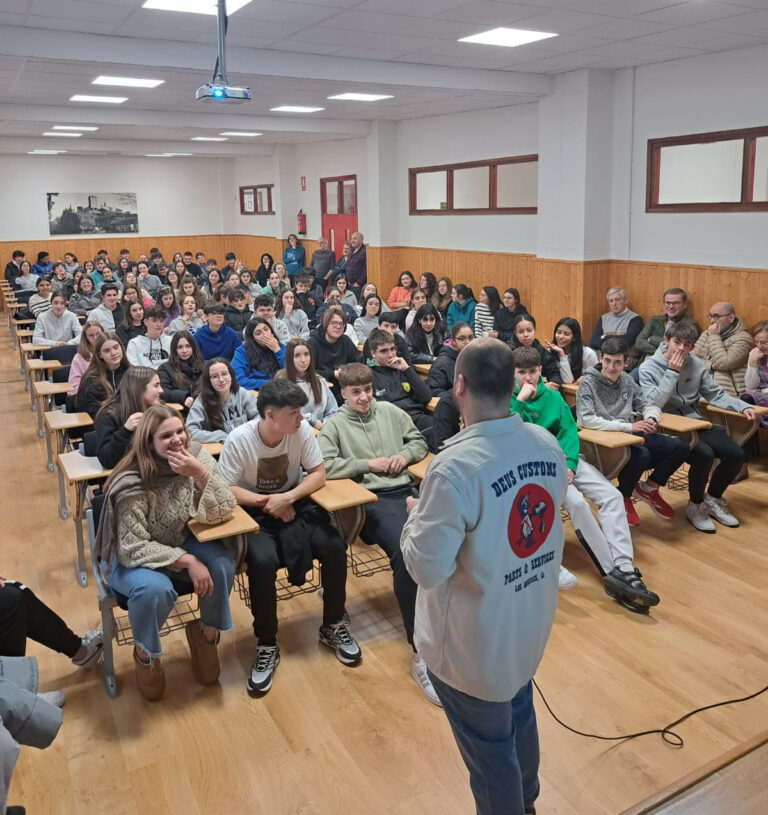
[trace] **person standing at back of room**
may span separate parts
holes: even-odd
[[[405,565],[418,586],[414,640],[426,663],[430,679],[441,702],[468,770],[478,815],[521,815],[532,812],[538,793],[539,742],[532,696],[532,678],[542,657],[554,618],[558,587],[558,570],[563,548],[563,533],[559,510],[568,483],[565,457],[556,442],[546,431],[508,415],[514,380],[513,352],[499,340],[484,337],[467,346],[458,356],[452,397],[465,421],[465,428],[450,439],[429,466],[418,499],[407,498],[408,517],[400,540]]]

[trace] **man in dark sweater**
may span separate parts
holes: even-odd
[[[598,320],[589,342],[590,347],[599,351],[604,341],[609,337],[616,337],[624,341],[629,349],[633,349],[635,341],[643,327],[643,320],[639,315],[627,308],[627,295],[624,289],[620,287],[613,287],[607,291],[606,297],[610,310]]]
[[[373,395],[377,400],[390,402],[403,410],[410,416],[417,428],[421,431],[432,449],[432,417],[426,414],[425,409],[431,398],[431,391],[424,381],[405,360],[397,355],[393,336],[386,331],[375,329],[368,338],[372,359],[368,361],[372,372]]]
[[[225,325],[233,329],[240,338],[242,338],[244,330],[250,319],[254,313],[247,307],[245,294],[239,287],[227,290],[228,304],[225,309]]]
[[[329,249],[327,240],[322,236],[317,242],[318,249],[313,252],[309,265],[309,268],[313,276],[315,281],[324,281],[325,275],[334,267],[336,260],[333,250]]]
[[[20,250],[15,250],[12,256],[12,260],[8,262],[5,268],[5,279],[12,287],[16,288],[16,278],[21,275],[20,266],[25,257],[25,253]]]

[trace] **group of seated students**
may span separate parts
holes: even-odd
[[[165,690],[159,629],[177,596],[167,572],[186,570],[200,600],[200,620],[186,626],[194,673],[201,684],[214,684],[220,676],[216,642],[232,625],[228,601],[234,578],[234,555],[219,542],[199,543],[186,532],[190,518],[210,524],[221,522],[238,503],[259,522],[259,532],[248,536],[246,567],[257,652],[246,683],[255,696],[270,690],[279,660],[275,576],[284,566],[292,583],[301,584],[317,558],[323,587],[323,618],[318,637],[347,666],[363,660],[345,609],[346,561],[344,540],[310,497],[328,478],[350,478],[376,494],[378,503],[367,505],[360,539],[385,551],[392,567],[394,592],[413,653],[410,672],[429,701],[440,704],[413,643],[416,587],[404,564],[399,544],[409,498],[416,488],[407,469],[461,430],[462,420],[452,401],[456,356],[477,336],[492,336],[514,348],[516,386],[509,411],[552,432],[568,461],[569,488],[563,504],[577,537],[600,572],[607,592],[632,611],[644,611],[660,602],[634,566],[630,527],[641,523],[631,498],[646,502],[658,516],[670,520],[675,513],[658,491],[683,462],[689,463],[687,518],[698,531],[715,532],[714,520],[726,526],[739,526],[723,495],[744,464],[744,451],[719,428],[700,431],[695,447],[658,431],[661,411],[699,418],[699,400],[755,418],[754,405],[765,405],[768,394],[768,322],[757,323],[750,336],[728,302],[714,305],[704,335],[686,315],[686,292],[673,288],[664,293],[664,313],[642,325],[619,288],[608,291],[609,312],[602,316],[587,347],[577,320],[566,316],[556,323],[551,342],[536,339],[536,323],[513,288],[484,287],[477,303],[470,287],[425,272],[419,280],[403,271],[385,304],[374,285],[361,280],[357,299],[343,284],[344,276],[329,268],[321,275],[297,267],[289,280],[283,264],[268,264],[265,290],[229,256],[223,286],[209,270],[204,282],[180,269],[177,288],[145,282],[156,274],[140,259],[137,285],[130,284],[131,264],[122,264],[122,301],[117,283],[101,280],[101,302],[88,312],[82,330],[77,320],[60,329],[68,304],[63,294],[49,296],[50,307],[39,311],[35,333],[53,343],[79,343],[69,376],[78,407],[96,420],[83,448],[112,471],[96,543],[111,587],[128,598],[138,688],[147,699],[159,699]],[[578,424],[587,428],[631,431],[646,442],[632,447],[616,488],[579,454]],[[575,416],[558,391],[563,383],[578,383]],[[222,442],[218,464],[200,445]],[[561,567],[560,588],[575,586],[575,577]],[[416,373],[413,364],[430,365],[426,380]],[[433,418],[425,409],[438,396]],[[188,271],[191,252],[178,261]],[[585,498],[597,505],[596,520]]]

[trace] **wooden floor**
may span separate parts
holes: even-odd
[[[67,694],[63,728],[51,749],[24,749],[12,784],[10,803],[24,803],[30,813],[113,815],[247,813],[277,815],[344,813],[359,815],[466,815],[474,811],[466,775],[442,712],[425,701],[409,675],[409,650],[403,637],[388,573],[365,579],[350,576],[348,608],[365,656],[359,668],[345,668],[316,640],[321,601],[313,594],[279,605],[282,658],[271,693],[257,701],[245,693],[245,678],[254,650],[247,609],[233,596],[236,631],[223,637],[221,687],[202,689],[192,680],[184,635],[172,634],[166,641],[168,690],[161,704],[143,702],[134,687],[130,650],[117,649],[119,698],[108,700],[98,673],[77,671],[66,658],[31,644],[28,651],[39,658],[43,690],[62,688]],[[708,536],[694,532],[682,516],[685,493],[667,493],[679,514],[665,523],[640,506],[641,527],[634,532],[637,565],[663,600],[648,618],[626,612],[604,594],[599,580],[568,528],[565,563],[580,578],[578,587],[561,595],[554,630],[537,678],[556,713],[577,729],[610,735],[662,726],[693,708],[755,691],[768,679],[768,535],[765,522],[768,497],[768,468],[765,462],[751,464],[751,478],[728,492],[742,527]],[[619,813],[760,733],[768,721],[768,695],[743,704],[709,711],[679,726],[686,747],[674,751],[654,735],[620,744],[586,739],[563,730],[537,701],[542,751],[540,813],[551,815]],[[57,519],[56,477],[46,471],[44,453],[5,328],[0,325],[0,447],[6,451],[0,507],[4,528],[0,574],[25,581],[79,632],[98,621],[95,591],[75,584],[73,524]],[[747,812],[732,804],[723,813]]]

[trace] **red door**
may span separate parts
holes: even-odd
[[[322,234],[328,240],[329,246],[334,252],[338,260],[341,255],[344,241],[349,239],[350,235],[358,229],[357,204],[357,179],[356,175],[320,179],[322,224]]]

